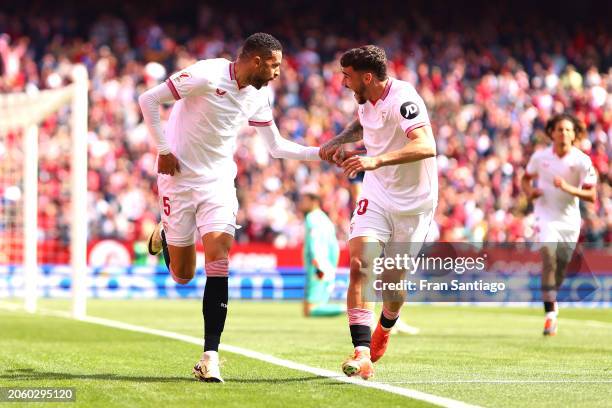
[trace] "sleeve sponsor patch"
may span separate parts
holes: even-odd
[[[400,108],[400,113],[403,118],[410,120],[415,118],[419,115],[420,111],[418,105],[414,102],[409,101],[404,103],[403,103]]]

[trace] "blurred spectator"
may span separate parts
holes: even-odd
[[[106,14],[86,24],[68,16],[57,15],[42,19],[26,12],[0,15],[0,54],[2,58],[0,92],[10,92],[57,87],[69,82],[70,66],[78,61],[87,65],[91,81],[89,115],[89,240],[111,237],[130,240],[140,240],[158,216],[154,147],[143,128],[136,99],[140,92],[199,59],[221,56],[232,59],[242,38],[256,30],[266,30],[278,36],[286,46],[280,79],[271,85],[274,95],[276,120],[283,136],[304,144],[319,145],[335,135],[356,115],[356,103],[351,93],[343,89],[338,57],[347,48],[373,42],[387,49],[390,75],[413,83],[427,104],[438,145],[440,181],[440,201],[436,219],[441,241],[519,241],[531,238],[533,222],[528,204],[519,186],[527,158],[545,143],[544,124],[549,115],[570,109],[588,125],[588,138],[579,145],[591,157],[599,173],[598,202],[583,207],[584,229],[582,239],[600,243],[611,241],[612,214],[609,159],[612,148],[612,42],[606,20],[570,28],[564,21],[542,23],[537,17],[547,13],[546,5],[513,19],[502,19],[503,13],[490,7],[476,12],[483,18],[472,18],[445,25],[446,12],[434,8],[430,18],[425,18],[428,7],[415,5],[406,16],[384,5],[379,12],[387,15],[385,20],[343,13],[332,14],[325,6],[316,14],[305,11],[296,19],[295,1],[272,11],[271,24],[257,26],[248,11],[232,13],[202,6],[196,14],[198,25],[180,24],[172,19],[126,11],[122,16]],[[239,136],[236,154],[240,208],[238,219],[243,228],[235,235],[238,242],[265,241],[281,246],[299,244],[303,233],[296,205],[299,187],[311,182],[321,186],[322,206],[336,225],[341,243],[346,240],[352,202],[350,184],[339,170],[327,164],[272,160],[251,128],[245,127]],[[69,147],[66,110],[47,118],[40,133],[41,225],[43,235],[67,240]]]

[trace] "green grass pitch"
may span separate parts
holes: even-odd
[[[32,315],[0,308],[0,387],[76,387],[77,406],[95,406],[294,407],[422,407],[430,404],[394,394],[335,381],[226,352],[221,352],[222,371],[226,384],[199,383],[191,377],[191,368],[202,352],[198,346],[176,340],[45,315]],[[570,406],[599,407],[610,406],[612,399],[612,311],[603,309],[561,309],[559,335],[553,338],[542,338],[543,313],[539,308],[449,307],[407,305],[403,312],[404,321],[422,328],[418,336],[393,336],[387,355],[376,365],[375,381],[412,389],[485,407]],[[301,317],[301,303],[231,301],[223,342],[312,366],[340,372],[340,364],[352,349],[345,317],[326,319],[305,319]],[[90,315],[198,337],[202,336],[201,303],[193,300],[90,300],[87,308]],[[41,308],[68,310],[68,302],[43,300]],[[22,403],[8,406],[27,406]]]

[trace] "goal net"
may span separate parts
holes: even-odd
[[[71,84],[57,89],[0,95],[0,297],[23,297],[26,311],[36,312],[37,298],[44,292],[40,282],[42,269],[49,265],[66,265],[68,272],[64,286],[72,298],[74,317],[81,318],[86,315],[87,235],[87,97],[88,87],[87,71],[83,65],[77,65],[73,68]]]

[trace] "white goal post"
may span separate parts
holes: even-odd
[[[0,251],[23,251],[16,257],[23,260],[23,291],[26,311],[36,312],[38,292],[38,259],[37,248],[39,232],[38,227],[38,156],[38,132],[40,123],[52,113],[68,105],[71,109],[70,125],[71,131],[70,190],[70,249],[72,311],[74,318],[82,318],[86,316],[87,238],[87,163],[88,149],[87,145],[88,129],[88,77],[86,68],[80,64],[74,66],[72,73],[72,84],[58,89],[21,93],[0,94],[0,160],[9,164],[0,164],[0,175],[4,184],[12,184],[1,186],[6,194],[8,190],[15,205],[11,211],[7,211],[6,204],[0,205],[0,218],[5,234],[0,235]],[[9,144],[5,137],[12,132],[22,134],[21,157],[23,161],[21,169],[16,157],[11,157],[11,151],[5,147]],[[10,253],[5,253],[4,260],[14,259]],[[16,244],[7,241],[12,239],[20,241]],[[11,216],[13,219],[7,221],[1,218]],[[7,233],[8,226],[15,229]],[[3,198],[2,203],[8,201]]]

